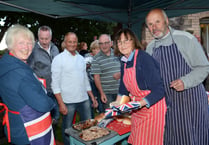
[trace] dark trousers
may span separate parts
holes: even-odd
[[[52,125],[52,126],[55,137],[56,139],[56,129],[58,122],[60,114],[59,111],[59,107],[55,96],[52,92],[48,92],[47,95],[52,98],[55,104],[55,107],[51,110],[52,122],[53,120]]]

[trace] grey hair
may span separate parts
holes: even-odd
[[[90,50],[94,49],[98,47],[99,47],[99,41],[98,40],[94,40],[90,45]]]
[[[168,17],[166,13],[162,8],[161,10],[164,17],[165,21],[167,21]]]
[[[109,40],[109,41],[113,41],[111,40],[111,36],[108,34],[102,34],[99,36],[99,40],[102,36],[107,36]]]
[[[32,40],[33,45],[34,47],[35,41],[33,32],[26,27],[19,24],[15,24],[8,28],[5,40],[6,44],[8,48],[8,50],[11,50],[14,46],[13,47],[16,38],[18,38],[20,34],[23,35],[28,38]]]
[[[48,26],[44,26],[46,25],[39,27],[38,32],[38,37],[40,33],[40,31],[49,31],[50,33],[51,38],[52,36],[52,29]]]

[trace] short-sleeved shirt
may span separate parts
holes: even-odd
[[[93,60],[92,62],[91,73],[94,74],[99,74],[100,76],[100,77],[102,88],[105,94],[116,94],[118,93],[119,85],[119,80],[115,80],[113,77],[113,74],[119,72],[120,72],[120,62],[119,58],[114,55],[113,49],[111,49],[111,53],[110,56],[105,55],[101,50],[97,55],[95,55]]]

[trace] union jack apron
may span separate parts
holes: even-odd
[[[28,106],[25,106],[24,109],[23,108],[21,112],[20,110],[20,115],[24,123],[25,128],[28,136],[29,142],[30,140],[30,145],[56,145],[54,137],[54,135],[52,127],[52,121],[51,117],[50,112],[42,113],[35,110]]]
[[[208,145],[208,124],[209,120],[208,109],[208,104],[206,92],[202,83],[197,86],[183,91],[178,92],[170,87],[170,82],[179,78],[191,72],[191,68],[190,68],[181,54],[173,40],[173,43],[169,46],[162,46],[153,49],[153,57],[159,62],[161,71],[161,75],[163,79],[166,92],[166,97],[165,97],[167,105],[166,121],[165,126],[165,130],[164,145]]]
[[[160,101],[149,108],[144,107],[132,113],[131,118],[131,134],[129,137],[128,142],[134,145],[163,145],[163,136],[165,119],[165,115],[166,109],[165,100],[164,98],[160,100]],[[131,97],[133,101],[134,98],[136,102],[140,100],[146,96],[152,91],[148,90],[140,90],[140,88],[138,88],[138,86],[136,78],[136,62],[138,51],[138,50],[135,51],[134,60],[134,64],[132,68],[126,68],[126,63],[124,66],[124,75],[123,80],[125,85],[130,94],[136,97]]]
[[[25,106],[23,110],[22,108],[22,111],[18,112],[10,110],[8,108],[4,103],[0,103],[0,106],[3,106],[3,109],[0,110],[0,112],[6,111],[5,112],[3,119],[3,125],[6,125],[7,129],[8,137],[8,142],[11,142],[10,126],[9,122],[9,118],[8,114],[9,112],[12,113],[19,115],[20,115],[24,123],[25,128],[28,136],[29,142],[30,140],[30,145],[56,145],[53,132],[52,127],[51,125],[52,121],[51,117],[50,112],[45,113],[41,113],[34,110],[28,106]]]

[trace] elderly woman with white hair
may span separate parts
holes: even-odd
[[[8,141],[16,145],[24,145],[28,144],[35,145],[49,145],[55,144],[54,136],[51,124],[52,123],[51,118],[50,111],[54,106],[53,101],[46,94],[46,92],[41,82],[37,78],[30,67],[25,63],[32,51],[34,44],[34,36],[32,32],[27,28],[21,25],[17,24],[10,27],[7,32],[5,40],[9,51],[9,53],[4,54],[0,61],[0,95],[3,102],[0,105],[4,107],[5,113],[4,121],[5,123],[5,132],[8,138]]]

